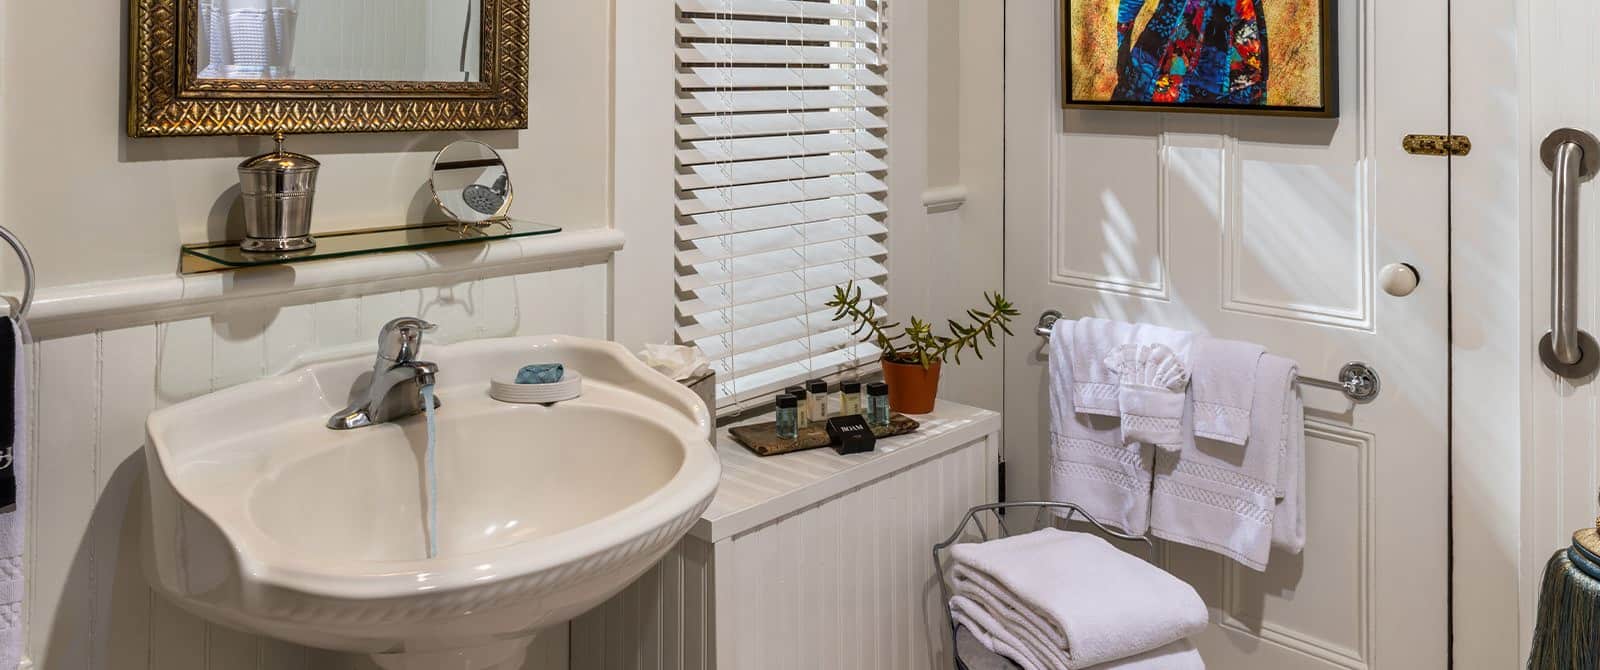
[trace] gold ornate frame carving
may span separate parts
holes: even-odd
[[[198,79],[196,63],[198,0],[130,0],[128,132],[131,137],[399,131],[521,129],[528,125],[529,0],[482,0],[482,77],[480,82],[433,82]]]

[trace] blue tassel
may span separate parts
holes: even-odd
[[[1546,565],[1528,666],[1529,670],[1570,670],[1580,668],[1600,668],[1600,562],[1593,554],[1575,542],[1573,546],[1556,552]]]

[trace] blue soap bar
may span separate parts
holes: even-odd
[[[526,366],[520,369],[514,381],[518,384],[543,384],[559,382],[564,378],[564,366],[560,364],[536,364]]]

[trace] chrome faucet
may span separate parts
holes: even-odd
[[[434,363],[415,360],[421,347],[423,334],[437,327],[419,318],[402,316],[387,323],[380,331],[376,364],[366,388],[355,393],[356,403],[334,415],[327,422],[329,428],[337,430],[353,429],[396,420],[424,412],[421,388],[434,384],[438,368]],[[439,407],[439,401],[435,397],[434,406]]]

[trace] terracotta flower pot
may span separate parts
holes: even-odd
[[[925,369],[918,363],[901,363],[884,358],[882,362],[884,378],[889,388],[889,402],[892,411],[904,414],[926,414],[933,411],[938,391],[941,365],[937,360]]]

